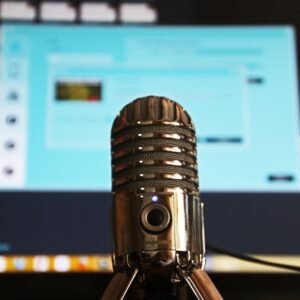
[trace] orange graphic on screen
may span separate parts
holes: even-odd
[[[97,102],[102,99],[102,86],[101,82],[80,82],[62,81],[57,82],[55,87],[56,91],[56,101],[76,101]]]

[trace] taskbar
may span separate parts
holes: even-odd
[[[0,273],[53,273],[76,273],[80,272],[93,273],[113,273],[112,257],[108,254],[100,254],[94,255],[84,254],[78,255],[60,254],[58,255],[0,255]],[[249,262],[224,255],[216,255],[208,254],[206,257],[206,269],[208,272],[219,273],[295,273],[285,269]],[[253,257],[276,263],[283,263],[289,265],[300,266],[300,255],[253,255]]]
[[[87,272],[110,273],[113,271],[112,261],[112,257],[108,254],[88,255],[78,255],[60,254],[58,255],[10,255],[0,256],[0,273],[7,273],[26,272],[30,273],[35,272],[56,272],[60,273],[71,272]]]

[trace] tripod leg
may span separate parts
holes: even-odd
[[[188,294],[188,287],[186,284],[178,287],[177,286],[176,294],[177,296],[177,300],[187,300],[189,299]]]
[[[132,283],[138,273],[138,269],[135,269],[131,275],[129,276],[125,273],[119,273],[121,272],[116,273],[110,282],[101,298],[101,300],[123,300],[127,294],[128,290]]]
[[[208,275],[204,270],[200,269],[194,269],[191,274],[191,279],[195,284],[204,296],[204,299],[211,300],[221,300],[223,299],[219,292],[216,288],[215,286]]]
[[[189,276],[184,271],[179,268],[178,270],[180,274],[185,280],[191,289],[198,300],[220,300],[224,299],[222,297],[211,280],[208,275],[204,270],[200,269],[194,269]]]

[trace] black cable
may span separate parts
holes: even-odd
[[[293,271],[300,272],[300,267],[297,266],[280,263],[272,262],[257,258],[248,255],[237,253],[236,253],[226,250],[207,244],[206,247],[209,250],[213,252],[223,254],[242,260],[248,261],[254,263],[261,264],[273,267],[285,269]]]

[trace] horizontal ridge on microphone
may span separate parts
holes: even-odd
[[[198,180],[196,150],[196,142],[194,126],[188,113],[177,103],[167,98],[151,96],[149,97],[139,98],[125,106],[116,118],[112,128],[112,165],[113,191],[118,191],[124,189],[134,189],[140,192],[146,191],[152,188],[157,189],[178,188],[198,194]]]

